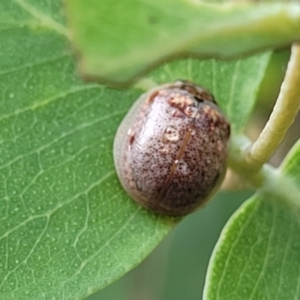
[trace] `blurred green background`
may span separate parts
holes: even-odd
[[[219,194],[202,209],[183,219],[168,236],[153,252],[145,261],[119,280],[95,294],[90,296],[87,300],[189,300],[202,299],[202,293],[205,281],[205,276],[211,254],[223,228],[227,221],[234,212],[253,192],[249,191],[224,191]],[[274,52],[266,76],[258,95],[258,103],[247,128],[247,135],[253,140],[257,137],[269,116],[279,91],[284,75],[290,52],[286,49]],[[278,166],[286,153],[299,136],[300,123],[298,119],[287,136],[285,141],[275,154],[271,161],[274,166]]]

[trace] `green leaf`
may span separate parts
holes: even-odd
[[[205,3],[198,1],[169,0],[165,1],[155,0],[148,1],[136,0],[117,1],[105,0],[100,1],[90,0],[87,6],[85,0],[66,0],[66,7],[74,45],[80,58],[81,69],[85,77],[98,77],[113,83],[126,83],[156,65],[160,62],[184,55],[195,55],[205,57],[219,56],[223,57],[235,56],[265,48],[280,47],[300,38],[300,5],[296,3],[255,4],[251,3],[225,3],[221,4]]]
[[[144,299],[167,300],[189,300],[202,299],[199,295],[203,289],[207,265],[214,246],[224,225],[233,213],[249,196],[251,192],[240,191],[238,192],[221,192],[203,209],[194,213],[182,221],[162,243],[135,269],[127,274],[119,280],[86,299],[89,300],[104,300],[140,299],[142,294]]]
[[[175,220],[168,218],[160,217],[140,208],[129,199],[119,184],[114,169],[112,154],[112,145],[115,132],[122,118],[141,91],[137,89],[115,90],[96,84],[84,84],[77,77],[76,63],[69,49],[60,1],[47,1],[1,0],[0,6],[0,185],[0,299],[79,299],[117,279],[140,262],[174,226]],[[159,83],[177,78],[192,79],[213,90],[237,130],[242,129],[254,103],[256,92],[270,58],[268,53],[244,61],[228,63],[213,61],[182,60],[162,67],[151,75],[148,79]],[[243,116],[242,120],[234,117],[234,111]],[[240,105],[239,99],[247,96],[247,100]],[[206,71],[199,76],[199,67]]]
[[[300,140],[299,140],[289,153],[284,161],[281,166],[281,169],[284,174],[288,174],[294,181],[297,186],[299,186],[300,184]]]
[[[0,298],[5,300],[16,299],[77,299],[85,296],[116,279],[141,261],[173,226],[172,220],[157,216],[142,210],[130,200],[118,183],[112,159],[112,143],[117,126],[139,91],[117,91],[100,86],[83,84],[77,77],[74,60],[69,51],[65,38],[35,16],[37,9],[43,9],[43,16],[48,15],[52,21],[61,19],[60,7],[47,1],[25,10],[22,1],[13,2],[1,0],[0,8],[1,19],[0,28],[0,43],[1,47],[0,66],[0,251]]]
[[[285,190],[281,195],[265,191],[260,192],[247,201],[234,215],[223,230],[210,262],[204,294],[204,300],[249,299],[300,299],[299,283],[300,271],[300,207],[299,203],[300,195],[299,187],[300,183],[300,140],[289,155],[280,170],[275,176],[279,178],[277,185],[283,184],[277,188]],[[287,181],[294,188],[287,188]],[[290,196],[294,202],[290,202]]]

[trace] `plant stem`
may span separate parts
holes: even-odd
[[[232,140],[231,147],[231,154],[229,158],[229,166],[235,173],[239,175],[239,183],[237,180],[231,187],[231,189],[235,189],[242,185],[244,186],[251,187],[258,192],[263,192],[271,195],[275,195],[277,199],[281,199],[281,202],[288,206],[297,209],[300,213],[300,204],[299,200],[300,196],[300,191],[296,185],[292,178],[282,172],[277,167],[277,169],[268,164],[264,164],[261,169],[253,169],[245,159],[244,153],[246,148],[248,148],[251,142],[246,136],[237,136]]]
[[[280,93],[271,115],[265,127],[256,141],[254,142],[246,156],[246,160],[248,164],[253,166],[253,169],[260,169],[264,163],[267,162],[284,138],[285,135],[290,126],[293,122],[300,108],[300,43],[294,43],[292,47],[291,57],[287,69],[284,81],[281,87]]]

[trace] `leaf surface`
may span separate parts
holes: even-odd
[[[115,173],[112,155],[112,145],[115,131],[128,109],[142,91],[137,89],[120,90],[112,89],[96,84],[84,84],[77,76],[76,62],[69,48],[60,1],[46,1],[1,0],[0,6],[0,221],[0,298],[5,300],[16,299],[24,300],[45,299],[79,299],[117,279],[140,262],[174,226],[174,219],[157,216],[141,208],[130,200],[119,184]],[[242,62],[221,63],[207,60],[201,63],[190,58],[166,65],[149,75],[148,79],[160,83],[180,78],[194,80],[213,90],[220,104],[238,131],[242,129],[255,101],[256,93],[269,60],[269,53]],[[256,70],[256,77],[244,71],[253,65]],[[247,99],[240,105],[239,99],[247,94]],[[242,121],[233,115],[237,112],[243,116]],[[206,71],[199,76],[199,67]]]
[[[112,90],[99,85],[84,84],[77,78],[74,59],[70,53],[65,37],[47,26],[17,3],[9,1],[1,1],[0,42],[1,46],[0,67],[0,236],[0,299],[77,299],[87,295],[119,277],[141,261],[173,226],[173,221],[146,212],[130,201],[118,183],[112,158],[112,145],[115,131],[124,114],[139,92]],[[43,9],[43,14],[51,16],[51,20],[61,20],[60,8],[46,2],[30,8]]]
[[[212,256],[206,280],[206,286],[203,299],[207,300],[245,299],[298,299],[300,295],[299,281],[300,271],[300,207],[299,203],[300,195],[300,163],[300,143],[298,142],[294,147],[275,177],[280,178],[276,183],[282,191],[281,195],[262,191],[247,201],[234,215],[225,227]]]

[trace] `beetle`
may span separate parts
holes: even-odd
[[[181,80],[158,86],[141,95],[129,111],[118,128],[114,142],[114,160],[116,169],[120,182],[131,198],[144,207],[158,214],[174,216],[181,216],[192,212],[206,203],[220,185],[225,173],[228,154],[230,131],[230,126],[229,122],[219,108],[212,94],[205,89],[188,81]]]

